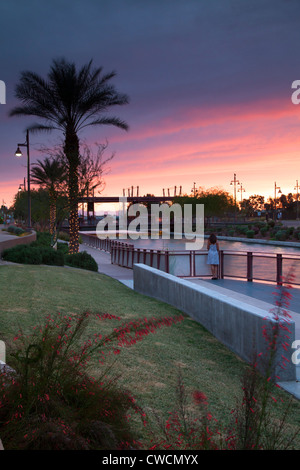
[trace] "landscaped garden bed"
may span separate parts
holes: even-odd
[[[235,237],[249,239],[258,239],[278,241],[283,241],[300,242],[300,227],[285,226],[281,223],[275,223],[272,219],[268,222],[257,222],[241,224],[220,225],[213,228],[206,228],[205,234],[209,234],[213,231],[219,236]]]
[[[91,255],[84,251],[74,254],[68,254],[68,243],[58,242],[56,249],[55,249],[50,246],[51,238],[49,233],[45,232],[37,232],[37,239],[29,244],[19,245],[3,250],[2,255],[1,254],[3,260],[17,263],[37,265],[41,264],[48,265],[64,266],[65,265],[94,271],[98,271],[98,265]]]

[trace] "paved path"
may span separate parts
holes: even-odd
[[[10,233],[6,231],[2,231],[2,229],[4,226],[5,225],[0,225],[0,242],[12,239],[13,238],[18,238],[17,236]]]
[[[188,279],[191,283],[209,285],[211,289],[216,290],[233,297],[243,295],[246,302],[250,303],[253,298],[258,299],[267,303],[266,308],[268,309],[275,305],[275,297],[273,293],[277,291],[276,285],[260,282],[251,282],[227,279],[217,280],[218,281],[199,279]],[[92,255],[98,264],[99,272],[109,276],[119,281],[128,287],[133,289],[133,270],[110,264],[110,254],[85,245],[80,245],[80,251],[86,251]],[[289,291],[293,296],[290,301],[289,312],[295,322],[296,332],[296,339],[300,339],[300,288],[294,288]],[[291,382],[279,383],[283,388],[300,400],[300,365],[296,368],[297,382]]]

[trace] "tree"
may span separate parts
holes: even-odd
[[[241,203],[241,209],[245,211],[247,217],[248,216],[254,216],[255,212],[262,211],[265,207],[265,203],[264,196],[257,195],[253,195],[248,198],[250,199],[244,199]]]
[[[217,188],[213,188],[206,190],[199,188],[194,194],[189,196],[187,195],[175,197],[173,200],[173,203],[179,203],[184,209],[184,205],[187,204],[192,205],[192,209],[193,217],[197,216],[196,215],[196,208],[197,204],[204,204],[204,214],[207,221],[212,217],[221,217],[233,212],[234,210],[234,203],[233,199],[229,193],[221,189]]]
[[[31,174],[32,182],[39,185],[44,188],[48,190],[49,194],[50,212],[50,232],[52,239],[52,244],[54,245],[56,241],[56,208],[58,195],[62,192],[62,186],[66,179],[66,171],[65,167],[59,159],[51,159],[46,156],[44,162],[38,160],[38,162],[31,170]]]
[[[128,125],[119,118],[106,115],[107,110],[114,106],[128,104],[128,95],[118,93],[110,81],[115,76],[115,72],[102,75],[102,68],[92,68],[92,61],[77,70],[75,64],[63,59],[53,61],[47,80],[32,72],[26,71],[21,74],[20,81],[16,88],[16,97],[23,103],[11,111],[10,116],[36,116],[42,121],[28,128],[31,131],[48,131],[56,129],[63,132],[64,138],[64,153],[68,162],[68,192],[70,212],[69,217],[69,228],[70,234],[69,253],[75,253],[79,251],[78,191],[78,169],[80,161],[80,149],[79,132],[87,126],[102,125],[112,125],[128,131]]]
[[[37,225],[40,230],[46,230],[49,222],[49,191],[43,188],[39,188],[38,190],[34,189],[31,190],[31,212],[32,222]],[[28,192],[24,190],[18,192],[15,196],[14,201],[12,208],[14,215],[15,220],[22,222],[26,219],[27,215],[28,201]]]

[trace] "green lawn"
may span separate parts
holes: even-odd
[[[237,397],[241,396],[241,377],[246,365],[239,358],[220,343],[206,330],[186,315],[183,321],[171,327],[165,327],[148,336],[130,348],[123,349],[116,359],[113,370],[120,375],[120,383],[130,390],[142,407],[151,414],[153,410],[165,419],[173,408],[179,368],[181,371],[187,392],[191,393],[195,390],[200,390],[207,396],[210,411],[219,422],[228,423],[230,412],[235,406]],[[109,319],[101,322],[96,315],[92,316],[89,334],[99,333],[106,334],[122,323],[137,319],[175,315],[182,313],[166,304],[138,294],[117,281],[100,274],[73,268],[18,265],[0,266],[1,302],[0,339],[7,343],[7,360],[9,364],[10,344],[20,328],[26,333],[30,333],[33,327],[41,322],[45,315],[58,312],[75,315],[87,310],[93,314],[107,313],[119,316],[121,320]],[[292,429],[300,426],[300,402],[292,399],[292,412],[289,419]],[[289,400],[289,395],[276,388],[273,393],[278,399]],[[93,365],[95,374],[103,370],[96,357]]]

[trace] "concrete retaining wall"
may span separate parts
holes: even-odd
[[[28,244],[36,240],[36,232],[32,232],[31,234],[23,236],[18,236],[18,237],[13,235],[7,234],[7,236],[3,237],[0,238],[0,256],[2,255],[1,254],[5,249],[13,247],[17,245],[24,244]]]
[[[177,308],[187,314],[202,325],[222,343],[248,363],[253,363],[255,353],[263,353],[261,359],[266,356],[266,341],[263,336],[263,328],[266,324],[270,327],[275,326],[270,311],[274,306],[257,300],[249,304],[241,300],[219,293],[216,289],[212,290],[202,286],[198,286],[187,281],[142,264],[136,264],[133,269],[134,273],[134,289],[138,292],[165,302]],[[287,381],[296,380],[296,366],[290,361],[294,350],[290,347],[295,339],[295,322],[288,322],[289,338],[284,338],[289,344],[287,351],[279,347],[276,360],[277,364],[274,371],[277,381]],[[282,368],[282,355],[289,359]],[[280,328],[281,334],[286,336],[287,332]],[[259,366],[263,370],[262,361]],[[282,326],[287,326],[285,321]]]

